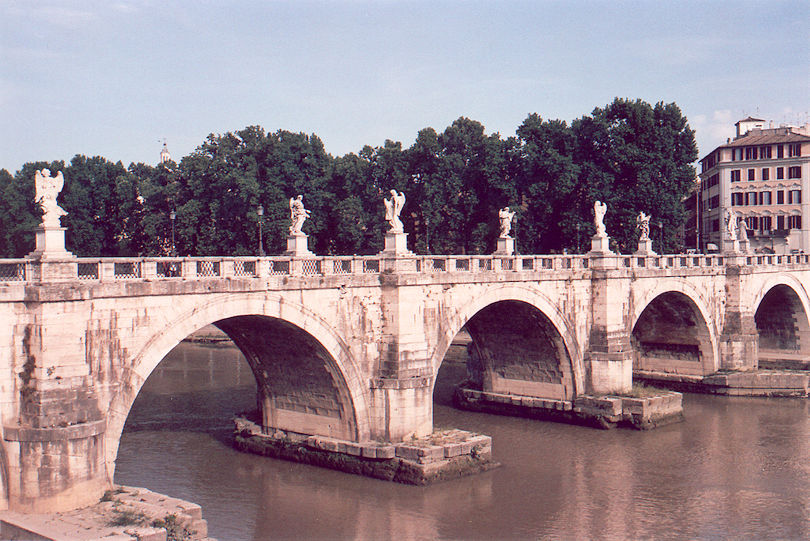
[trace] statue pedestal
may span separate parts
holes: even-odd
[[[610,238],[606,235],[594,235],[591,239],[591,248],[590,253],[595,254],[612,254],[612,253],[609,247],[609,242]]]
[[[499,237],[497,240],[497,248],[493,255],[504,255],[509,256],[513,255],[515,246],[515,239],[511,237],[507,236],[505,237]]]
[[[35,231],[36,237],[36,248],[33,252],[29,253],[27,257],[39,259],[63,259],[76,257],[72,253],[67,251],[65,247],[65,234],[66,228],[57,226],[47,226],[40,224]]]
[[[385,245],[384,250],[379,254],[388,257],[406,256],[411,254],[407,247],[407,233],[397,233],[388,231],[385,236]]]
[[[748,239],[744,239],[746,240],[739,240],[739,249],[741,253],[746,254],[750,253],[750,243]]]
[[[295,257],[311,257],[316,255],[308,249],[308,236],[302,233],[300,234],[292,234],[287,237],[287,250],[283,255]]]
[[[645,240],[639,240],[638,244],[638,248],[634,255],[641,256],[653,256],[657,255],[652,248],[652,239],[647,239]]]
[[[739,240],[735,239],[723,239],[722,253],[740,253],[740,244]]]

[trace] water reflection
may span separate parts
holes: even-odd
[[[504,466],[484,474],[428,487],[404,486],[236,452],[229,445],[229,415],[255,404],[255,384],[247,366],[232,349],[183,343],[163,362],[139,395],[124,431],[118,457],[117,482],[142,486],[202,504],[213,536],[225,540],[305,539],[641,539],[810,538],[810,409],[806,400],[742,399],[689,395],[685,399],[686,422],[646,433],[627,430],[602,431],[573,426],[458,411],[449,406],[449,386],[465,375],[462,364],[445,363],[436,392],[435,426],[458,427],[493,435],[494,455]]]

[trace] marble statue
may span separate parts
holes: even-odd
[[[515,212],[510,211],[510,207],[507,206],[499,210],[500,232],[500,238],[509,238],[510,233],[511,229],[512,221],[515,215]]]
[[[399,217],[401,211],[404,206],[406,199],[404,193],[391,189],[391,199],[384,199],[385,208],[386,208],[385,218],[391,226],[389,232],[392,233],[404,233],[404,227]]]
[[[729,240],[737,240],[737,215],[730,209],[728,207],[725,211],[725,216],[724,216],[727,235]]]
[[[738,240],[743,241],[748,241],[747,228],[747,224],[745,218],[741,217],[737,217],[738,222],[737,226],[738,230],[737,236]]]
[[[56,199],[64,185],[64,179],[61,170],[55,177],[51,177],[49,169],[43,169],[35,173],[35,202],[39,204],[43,210],[42,225],[48,227],[61,227],[60,220],[61,216],[66,215],[66,211],[58,206]]]
[[[298,196],[289,200],[290,214],[290,223],[289,231],[291,235],[303,235],[302,228],[304,222],[310,215],[310,211],[305,209],[303,202],[303,195],[298,195]]]
[[[640,236],[639,241],[646,241],[650,240],[649,234],[650,232],[650,222],[651,216],[646,214],[644,211],[641,211],[637,218],[637,227],[640,232]]]
[[[606,236],[606,228],[604,222],[604,218],[607,211],[607,205],[598,200],[594,204],[594,221],[596,228],[596,236]]]

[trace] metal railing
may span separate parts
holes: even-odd
[[[384,271],[386,258],[379,256],[334,256],[299,258],[281,256],[273,257],[94,258],[78,258],[56,261],[29,259],[0,259],[0,283],[39,282],[46,280],[45,276],[59,276],[58,280],[100,281],[104,282],[133,280],[255,278],[279,276],[307,276],[376,274]],[[810,254],[766,255],[677,254],[673,255],[611,255],[596,257],[588,255],[435,255],[398,257],[397,261],[412,261],[411,266],[397,266],[398,271],[425,274],[462,273],[532,273],[551,276],[561,271],[572,272],[591,269],[599,258],[609,260],[612,267],[638,270],[677,269],[718,269],[730,263],[750,266],[793,266],[810,264]],[[61,266],[58,272],[46,273],[43,268],[48,265]]]

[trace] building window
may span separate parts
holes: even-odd
[[[769,180],[769,168],[763,168],[761,171],[761,178],[764,182],[765,181]]]
[[[788,229],[801,229],[801,216],[788,216]]]
[[[732,152],[732,161],[737,161],[742,160],[743,153],[743,149],[741,148],[733,148],[731,152]]]
[[[731,173],[731,182],[739,182],[741,179],[741,170],[732,170]]]
[[[790,190],[788,193],[788,204],[801,204],[801,190]]]
[[[784,204],[784,191],[782,190],[778,190],[777,193],[777,204]]]
[[[777,175],[777,179],[784,179],[784,168],[782,167],[777,167],[776,171]]]
[[[764,146],[760,147],[760,159],[770,159],[772,156],[771,150],[771,146],[767,145],[769,146]]]
[[[763,216],[760,220],[760,230],[763,231],[770,231],[772,228],[772,217],[768,216]]]
[[[780,159],[784,158],[784,145],[780,145],[782,144],[778,145],[777,146],[777,158]]]
[[[788,178],[791,179],[797,179],[801,178],[801,166],[792,166],[788,168]]]
[[[750,206],[756,205],[757,203],[757,192],[746,192],[745,197],[745,205]]]
[[[784,216],[777,216],[777,230],[784,230],[785,228],[785,221]]]
[[[719,230],[719,219],[716,219],[712,221],[712,231],[714,232],[718,232]]]
[[[748,181],[754,181],[755,179],[755,170],[753,169],[748,169],[747,171]]]
[[[766,191],[764,192],[760,192],[760,204],[763,205],[770,205],[771,203],[771,193],[770,191]]]
[[[757,158],[757,147],[746,147],[745,150],[745,159],[748,160],[756,160]]]
[[[741,192],[736,192],[731,194],[731,198],[732,206],[739,206],[743,205],[744,201],[744,194]]]
[[[759,228],[759,217],[753,216],[755,217],[749,217],[745,218],[746,226],[748,230],[758,230]]]
[[[789,147],[789,157],[796,157],[801,156],[801,143],[797,143],[795,144],[790,144]]]

